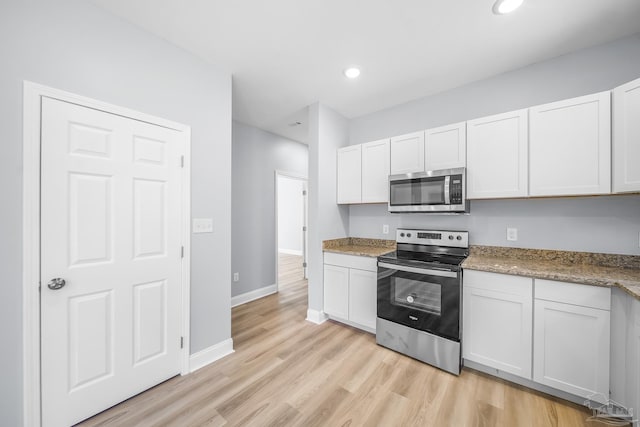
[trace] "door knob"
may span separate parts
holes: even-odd
[[[54,290],[58,290],[62,288],[66,285],[66,281],[64,279],[60,278],[55,278],[51,280],[50,280],[48,284],[47,285],[49,289]]]

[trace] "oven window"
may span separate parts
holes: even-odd
[[[432,283],[395,276],[391,278],[391,302],[393,305],[406,307],[412,309],[439,315],[441,314],[441,285]]]

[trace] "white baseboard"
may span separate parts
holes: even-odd
[[[289,249],[285,249],[279,248],[278,251],[280,253],[294,255],[302,256],[303,255],[302,250]]]
[[[189,365],[189,372],[193,372],[230,354],[234,353],[233,344],[233,339],[231,338],[226,340],[195,353],[190,356]]]
[[[231,298],[231,307],[235,307],[266,296],[273,294],[277,292],[277,284],[272,285],[268,286],[235,296]]]
[[[319,324],[321,324],[325,322],[328,318],[328,317],[324,312],[316,310],[310,309],[309,308],[307,312],[307,316],[306,320],[312,323]]]

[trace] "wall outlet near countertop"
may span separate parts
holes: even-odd
[[[384,224],[383,227],[383,234],[389,234],[389,226],[388,224]]]
[[[518,232],[517,228],[507,228],[506,231],[506,239],[509,241],[517,241],[518,239]]]
[[[237,272],[235,273],[233,273],[233,282],[238,282],[239,280],[239,273]]]

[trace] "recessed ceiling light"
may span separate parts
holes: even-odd
[[[501,15],[506,14],[512,12],[522,5],[523,0],[497,0],[493,7],[493,13]]]
[[[353,79],[357,78],[360,74],[360,69],[355,67],[351,67],[344,70],[344,75],[348,78]]]

